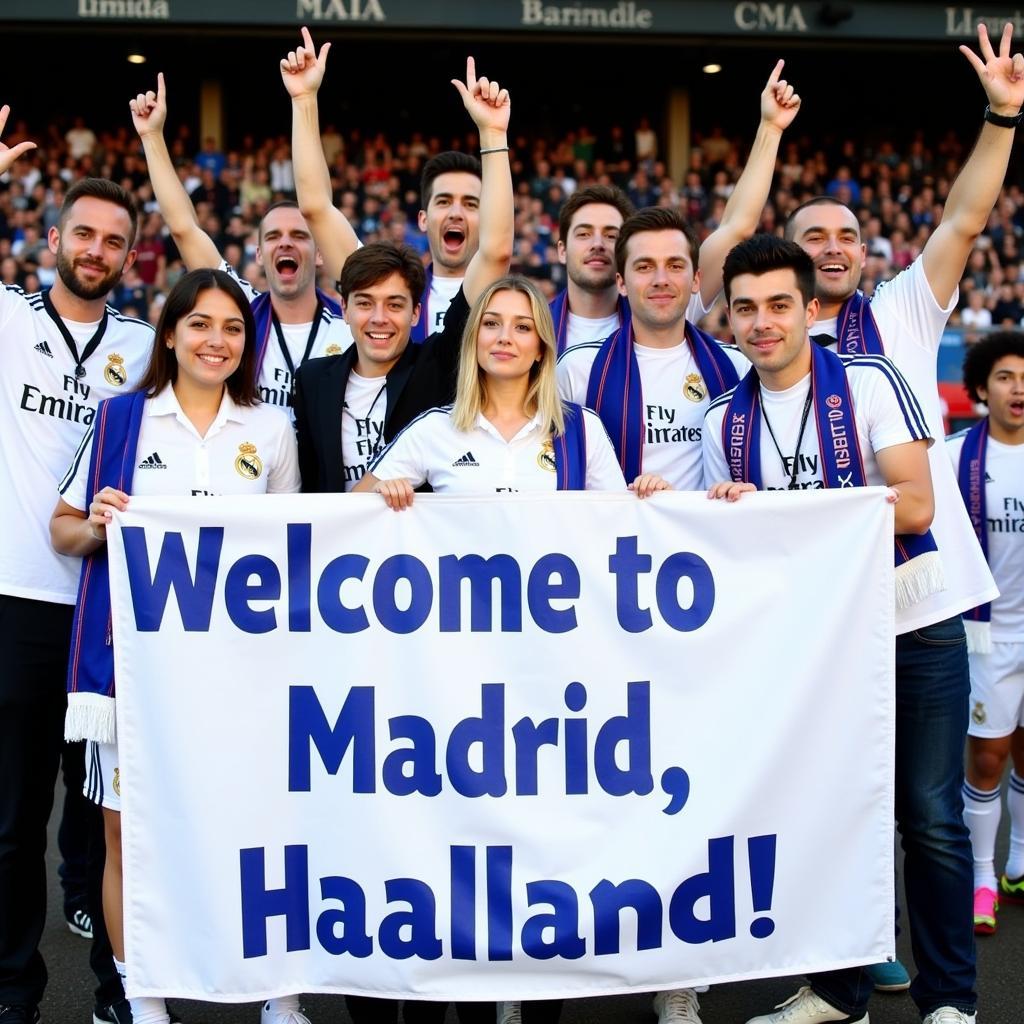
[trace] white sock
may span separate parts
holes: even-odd
[[[1007,802],[1011,822],[1009,851],[1005,871],[1009,879],[1017,879],[1024,875],[1024,780],[1012,770],[1010,774]]]
[[[132,1013],[133,1024],[170,1024],[170,1021],[164,998],[136,998],[129,1000]],[[127,990],[127,969],[125,963],[114,958],[114,964],[124,986]]]
[[[300,1013],[299,995],[290,995],[267,1000],[260,1020],[267,1021],[273,1021],[280,1018],[286,1018],[289,1022],[294,1019],[291,1015]]]
[[[964,819],[969,830],[973,857],[974,889],[984,887],[995,890],[997,886],[994,864],[995,843],[1001,816],[1001,805],[999,787],[988,791],[975,788],[965,781],[963,785]]]

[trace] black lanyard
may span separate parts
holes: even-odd
[[[809,414],[812,398],[812,393],[810,387],[803,406],[799,431],[794,454],[790,479],[787,489],[796,490],[796,480],[798,473],[798,463],[801,445]],[[761,405],[761,413],[782,464],[784,474],[785,472],[785,459],[773,431],[762,400]]]
[[[49,290],[42,292],[44,309],[56,325],[75,362],[75,376],[80,379],[86,376],[85,362],[97,349],[106,331],[108,320],[108,315],[105,305],[103,315],[95,332],[86,344],[80,355],[75,340],[61,317],[53,306]]]
[[[285,338],[284,333],[276,313],[272,313],[272,321],[283,357],[291,376],[291,388],[294,395],[296,369]],[[324,308],[322,303],[318,300],[314,317],[307,340],[304,352],[299,363],[300,368],[310,356],[319,328]]]

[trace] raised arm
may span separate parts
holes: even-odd
[[[974,148],[949,191],[941,221],[927,242],[922,253],[923,268],[936,301],[944,307],[950,302],[957,288],[975,241],[983,230],[1003,184],[1015,135],[1015,129],[993,124],[985,121]],[[980,57],[964,44],[959,47],[978,75],[993,114],[1008,117],[1016,116],[1024,103],[1024,57],[1019,52],[1011,56],[1012,24],[1006,23],[1000,40],[998,56],[994,51],[984,23],[979,23],[978,34]]]
[[[333,282],[337,280],[346,259],[359,245],[359,240],[347,218],[333,206],[331,181],[321,141],[318,110],[318,91],[324,76],[330,43],[324,43],[318,55],[308,29],[302,27],[303,44],[280,62],[282,81],[292,100],[292,156],[297,202],[308,224],[323,258],[325,271]]]
[[[133,124],[143,144],[149,175],[157,202],[187,269],[216,268],[221,262],[221,256],[212,240],[198,224],[192,203],[177,175],[164,139],[163,130],[167,115],[166,92],[163,73],[159,73],[156,93],[151,90],[129,101]]]
[[[726,205],[721,224],[702,244],[700,249],[701,299],[706,309],[711,306],[722,287],[722,269],[726,255],[736,245],[755,233],[770,192],[781,135],[794,119],[802,101],[790,83],[780,78],[785,62],[780,59],[773,70],[760,97],[761,120],[747,162]]]
[[[500,87],[498,83],[476,75],[474,58],[467,57],[466,81],[452,80],[477,128],[481,150],[482,178],[478,250],[467,267],[462,289],[470,306],[491,283],[508,273],[514,246],[514,200],[508,148],[508,128],[510,112],[510,98],[507,90]]]
[[[20,156],[36,147],[36,143],[31,141],[24,141],[11,148],[0,141],[0,174],[6,173],[13,165]],[[0,109],[0,136],[3,132],[10,113],[10,105],[4,104]]]

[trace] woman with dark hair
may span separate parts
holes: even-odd
[[[132,495],[250,495],[300,490],[294,431],[284,411],[258,403],[254,371],[256,338],[250,304],[236,282],[222,270],[202,269],[185,274],[169,293],[156,328],[153,352],[139,391],[102,402],[63,482],[50,525],[52,545],[62,554],[85,558],[74,621],[66,731],[68,738],[88,740],[86,796],[103,807],[107,852],[103,883],[103,910],[119,974],[124,975],[119,773],[114,708],[113,650],[106,638],[110,611],[105,532],[114,512],[124,512]],[[136,1024],[168,1024],[168,1015],[162,999],[141,998],[110,1007],[115,1021],[131,1020]],[[274,1021],[302,1024],[296,996],[265,1004]]]

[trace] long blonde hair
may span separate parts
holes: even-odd
[[[553,436],[564,433],[564,415],[556,384],[557,348],[555,330],[547,302],[537,287],[524,276],[508,275],[492,283],[477,300],[470,311],[462,337],[456,395],[452,417],[455,428],[464,432],[473,428],[486,400],[486,373],[479,365],[477,357],[477,338],[484,314],[495,294],[504,291],[518,292],[527,296],[535,326],[541,342],[541,358],[530,370],[530,382],[525,401],[526,412],[535,411]]]

